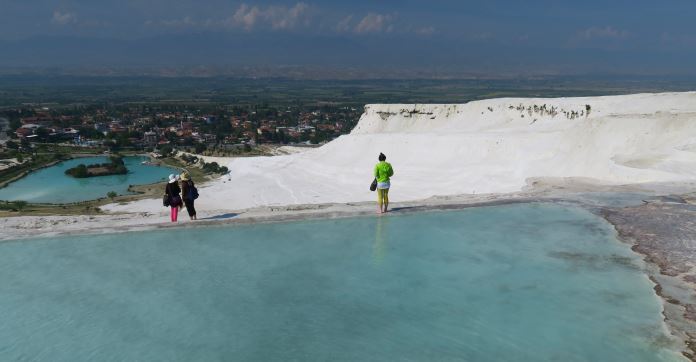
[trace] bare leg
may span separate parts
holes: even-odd
[[[383,212],[383,190],[381,189],[377,189],[378,203],[378,214],[384,213]]]

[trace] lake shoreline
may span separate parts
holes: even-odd
[[[693,294],[696,289],[696,272],[693,268],[696,257],[693,252],[696,248],[696,236],[694,232],[696,225],[696,209],[689,199],[681,196],[673,196],[665,200],[651,200],[639,206],[620,208],[605,208],[601,211],[602,217],[615,227],[620,240],[630,245],[633,251],[643,256],[646,263],[656,267],[648,273],[655,286],[655,291],[663,301],[663,314],[672,332],[686,343],[684,354],[690,361],[696,361],[696,304],[693,300]]]
[[[109,154],[72,154],[60,160],[54,160],[39,167],[33,167],[7,181],[4,188],[0,188],[1,199],[7,201],[27,201],[30,206],[37,206],[44,209],[52,205],[59,208],[76,204],[91,203],[100,206],[104,204],[105,196],[109,191],[114,191],[121,195],[114,199],[122,202],[136,200],[142,195],[140,191],[132,190],[140,186],[155,184],[163,182],[168,174],[177,170],[168,165],[141,165],[142,160],[151,160],[151,156],[144,154],[130,154],[124,157],[128,172],[82,178],[73,176],[66,173],[68,169],[77,167],[81,163],[90,163],[89,159],[93,160],[92,164],[100,164],[108,162]],[[47,181],[47,177],[57,180],[57,188],[53,196],[49,194],[39,185],[35,185],[39,179]],[[94,185],[99,189],[82,189],[86,185]],[[54,214],[60,214],[61,210],[56,209]],[[103,193],[98,192],[102,189]]]
[[[55,160],[45,164],[31,168],[22,172],[22,173],[7,180],[0,182],[0,189],[4,188],[8,186],[12,183],[20,180],[25,177],[29,176],[30,174],[45,168],[51,167],[63,162],[78,158],[101,157],[106,156],[103,154],[70,154],[65,157],[59,160]]]
[[[67,159],[56,160],[49,162],[49,163],[34,167],[24,171],[17,175],[7,180],[0,182],[0,189],[4,188],[8,186],[12,183],[18,181],[34,172],[38,171],[42,169],[54,166],[61,162],[66,161],[73,158],[65,158]]]

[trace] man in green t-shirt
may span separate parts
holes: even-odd
[[[378,213],[387,213],[389,203],[388,194],[390,186],[390,177],[393,176],[393,169],[390,163],[386,162],[386,156],[381,152],[378,158],[379,162],[375,165],[374,172],[374,176],[377,181],[377,189],[378,205],[379,209]]]

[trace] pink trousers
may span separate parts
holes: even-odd
[[[171,207],[171,221],[173,222],[177,222],[179,208],[178,206],[176,207]]]

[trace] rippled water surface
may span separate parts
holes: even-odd
[[[168,175],[177,171],[167,167],[140,164],[149,158],[144,157],[125,157],[124,162],[130,173],[123,175],[113,175],[78,179],[65,175],[65,171],[80,164],[95,164],[108,162],[108,157],[89,157],[69,160],[34,172],[4,188],[0,188],[0,200],[21,200],[40,203],[66,203],[90,200],[106,197],[108,192],[113,191],[119,194],[127,194],[129,185],[138,185],[154,183],[165,180]]]
[[[395,216],[228,227],[182,229],[109,235],[72,237],[0,243],[0,360],[82,361],[87,360],[160,360],[321,361],[330,360],[373,361],[401,360],[538,361],[667,361],[680,360],[661,322],[660,304],[642,270],[644,264],[624,245],[615,240],[612,229],[600,219],[580,209],[543,204],[527,204]]]

